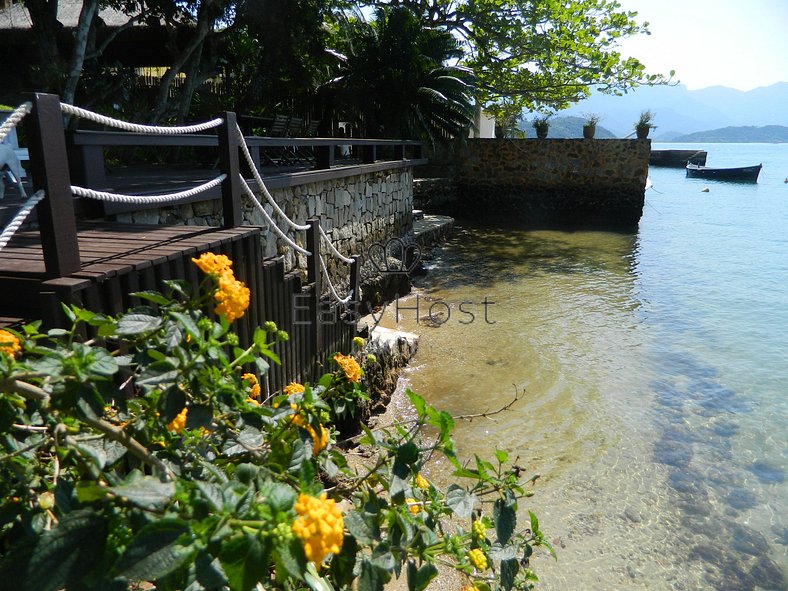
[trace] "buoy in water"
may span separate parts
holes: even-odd
[[[709,187],[705,187],[700,191],[703,192],[710,192],[710,191]]]

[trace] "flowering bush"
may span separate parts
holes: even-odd
[[[367,460],[351,468],[337,444],[336,420],[353,414],[353,404],[364,396],[362,370],[353,357],[335,355],[337,369],[312,385],[295,383],[268,400],[261,400],[260,378],[276,359],[274,343],[287,337],[270,322],[255,332],[251,346],[242,349],[228,323],[244,311],[242,303],[215,309],[219,319],[208,318],[201,310],[224,291],[232,270],[229,258],[207,257],[195,261],[207,274],[204,289],[194,295],[186,282],[166,281],[167,293],[138,292],[145,304],[115,318],[70,307],[71,329],[40,332],[37,324],[26,325],[22,333],[0,332],[0,587],[24,591],[121,591],[147,580],[163,591],[282,589],[381,591],[386,582],[405,573],[410,591],[422,591],[436,575],[439,561],[462,572],[468,584],[481,591],[529,588],[536,578],[528,565],[533,546],[546,545],[532,514],[528,530],[515,534],[518,499],[527,494],[503,452],[497,452],[495,465],[476,457],[473,467],[460,464],[451,441],[452,418],[409,392],[417,418],[375,432],[364,425],[355,443],[364,447]],[[452,484],[445,492],[423,476],[424,463],[435,454],[444,454],[467,485]],[[83,326],[89,325],[99,337],[82,341]],[[421,437],[428,426],[430,439]]]

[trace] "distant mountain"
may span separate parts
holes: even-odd
[[[676,142],[733,143],[788,143],[788,127],[775,125],[759,127],[749,126],[729,127],[693,133],[676,137],[669,141]]]
[[[553,138],[559,138],[575,139],[583,137],[583,127],[586,123],[586,119],[582,117],[566,116],[568,117],[554,117],[549,120],[549,128],[548,137]],[[613,139],[617,137],[614,133],[597,123],[595,135],[595,139]],[[525,131],[527,137],[536,137],[530,120],[521,123],[520,128]]]
[[[591,112],[601,116],[607,128],[619,136],[626,137],[634,132],[634,124],[642,110],[650,110],[655,113],[655,123],[658,129],[651,134],[654,139],[665,141],[676,134],[683,135],[705,130],[722,128],[728,126],[788,126],[788,82],[781,82],[770,86],[744,91],[718,86],[690,91],[684,85],[672,86],[640,87],[622,96],[605,95],[597,92],[569,109],[561,111],[561,115],[577,116]]]

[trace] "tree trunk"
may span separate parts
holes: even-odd
[[[57,43],[58,32],[61,27],[57,20],[58,0],[25,0],[24,4],[30,14],[31,22],[31,31],[38,49],[40,73],[33,81],[39,91],[61,93],[61,75],[64,61],[61,57]]]
[[[156,123],[165,113],[169,104],[169,91],[176,77],[182,70],[196,50],[202,46],[211,30],[214,19],[211,15],[213,11],[211,9],[212,0],[203,0],[198,11],[197,25],[194,38],[173,62],[166,73],[162,78],[151,118],[151,123]]]
[[[98,0],[84,0],[80,14],[76,33],[74,39],[74,44],[69,73],[62,96],[62,101],[69,104],[73,104],[78,83],[81,76],[82,72],[90,30],[96,14],[98,10]]]

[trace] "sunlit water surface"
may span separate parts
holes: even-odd
[[[653,168],[644,214],[637,233],[529,231],[464,226],[427,264],[430,274],[417,280],[418,290],[400,303],[398,323],[391,305],[384,323],[421,334],[419,354],[406,376],[409,386],[454,415],[476,414],[506,405],[518,392],[523,397],[507,412],[459,423],[455,437],[465,454],[489,455],[495,447],[506,449],[529,474],[540,474],[533,497],[522,504],[539,515],[542,528],[558,553],[558,561],[540,554],[534,562],[543,589],[568,591],[586,589],[788,589],[788,214],[788,145],[726,145],[709,145],[709,165],[728,166],[765,163],[757,186],[686,179],[683,170]]]

